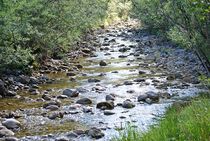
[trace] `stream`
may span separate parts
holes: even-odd
[[[178,47],[167,41],[164,41],[158,37],[141,30],[135,29],[130,23],[115,25],[105,29],[100,29],[95,31],[93,40],[102,46],[97,47],[91,56],[77,59],[72,62],[72,65],[79,65],[78,69],[73,74],[66,72],[52,72],[44,74],[49,78],[55,80],[51,83],[38,85],[39,94],[30,94],[26,91],[21,91],[19,96],[28,98],[17,99],[13,98],[0,99],[0,103],[2,107],[1,111],[14,113],[21,124],[20,128],[14,131],[17,138],[24,141],[32,141],[43,140],[47,141],[62,140],[67,140],[89,141],[94,140],[94,134],[99,141],[110,140],[114,137],[116,137],[127,128],[133,127],[144,132],[148,130],[151,125],[158,124],[158,120],[163,117],[166,110],[172,103],[179,101],[184,101],[204,90],[197,79],[198,74],[203,71],[203,67],[195,54],[185,49]],[[65,97],[63,92],[67,88],[78,93],[72,97]],[[42,106],[52,101],[59,102],[59,106],[47,109]],[[77,101],[83,99],[88,98],[90,102],[83,104]],[[89,133],[92,126],[97,129]],[[44,93],[46,97],[43,98]]]

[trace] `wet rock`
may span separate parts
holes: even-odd
[[[78,64],[76,65],[75,65],[78,69],[82,69],[84,67],[82,65]]]
[[[126,92],[131,94],[136,92],[133,90],[127,90]]]
[[[73,132],[78,135],[81,135],[86,134],[84,130],[74,130]]]
[[[115,99],[115,97],[114,96],[110,94],[111,95],[106,95],[105,99],[107,100],[105,101],[111,101],[109,100],[114,101]]]
[[[91,78],[89,79],[88,80],[89,83],[93,83],[100,82],[100,80],[99,79]]]
[[[67,72],[67,74],[65,75],[70,76],[75,76],[77,74],[73,72]]]
[[[78,100],[77,101],[76,103],[84,105],[87,105],[92,104],[92,100],[88,98],[82,98]]]
[[[56,97],[59,99],[65,99],[69,97],[65,95],[64,95],[60,95]]]
[[[112,71],[112,73],[120,73],[117,71]]]
[[[8,137],[13,136],[16,134],[14,132],[10,130],[5,127],[0,125],[0,138],[4,137]]]
[[[104,115],[114,115],[116,113],[109,110],[104,110]]]
[[[148,97],[149,98],[154,102],[158,102],[159,100],[159,94],[158,94],[154,92],[150,91],[145,93]]]
[[[145,79],[143,78],[138,78],[133,81],[135,82],[145,82]]]
[[[42,97],[44,100],[49,101],[51,100],[51,97],[47,94],[43,94]]]
[[[127,85],[133,85],[133,82],[131,81],[126,81],[122,84]]]
[[[53,120],[57,118],[63,118],[64,114],[63,112],[54,112],[56,113],[52,113],[47,117],[52,120]]]
[[[18,80],[17,81],[23,84],[29,84],[30,80],[30,77],[23,75],[22,75],[17,78]]]
[[[71,141],[66,137],[59,137],[54,140],[56,141]]]
[[[127,58],[127,56],[125,55],[120,55],[117,57],[122,58]]]
[[[3,98],[4,97],[6,96],[8,91],[7,90],[5,86],[5,84],[0,78],[0,94]]]
[[[46,108],[51,105],[55,105],[59,107],[61,106],[60,102],[56,101],[50,101],[52,102],[45,103],[43,106],[43,108]]]
[[[15,129],[20,127],[21,126],[20,122],[15,119],[11,118],[10,119],[6,119],[6,120],[2,122],[2,126],[3,124],[6,128],[11,129]]]
[[[58,110],[60,108],[56,105],[50,105],[45,108],[52,111]]]
[[[107,109],[110,110],[114,109],[114,102],[112,101],[107,101],[103,102],[99,102],[96,106],[96,108],[103,110]]]
[[[100,138],[104,137],[104,133],[101,133],[103,132],[99,129],[94,127],[92,128],[87,131],[87,135],[91,137],[96,139],[100,139]]]
[[[139,70],[139,74],[142,75],[147,73],[145,71]]]
[[[79,93],[78,91],[73,90],[69,89],[65,89],[63,92],[63,95],[65,95],[69,97],[78,97]]]
[[[123,109],[124,108],[128,108],[129,109],[135,107],[135,104],[130,100],[129,99],[125,100],[122,104]]]
[[[79,93],[85,93],[89,91],[90,90],[88,90],[84,88],[80,87],[76,89]]]
[[[144,94],[143,95],[139,95],[138,98],[138,102],[143,101],[145,101],[148,97],[148,95]]]
[[[120,47],[119,52],[125,52],[129,50],[129,48],[121,48]]]
[[[107,63],[104,61],[100,61],[99,65],[102,66],[107,66]]]

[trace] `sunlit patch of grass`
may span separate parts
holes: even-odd
[[[117,141],[185,141],[209,141],[210,139],[210,105],[209,94],[202,94],[200,97],[196,98],[189,103],[187,104],[175,104],[170,108],[168,110],[165,116],[160,122],[158,126],[153,126],[148,132],[144,133],[132,128],[128,128],[126,132],[122,134],[119,138],[115,139],[112,140]]]

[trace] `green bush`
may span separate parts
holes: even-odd
[[[73,44],[80,39],[82,33],[86,31],[90,28],[95,27],[102,23],[106,16],[107,4],[107,0],[55,0],[57,1],[49,0],[0,0],[0,50],[1,56],[0,60],[5,60],[5,62],[0,64],[0,68],[24,68],[20,66],[24,66],[31,61],[32,55],[39,61],[43,60],[50,56],[67,51],[71,46]],[[11,58],[12,55],[15,58]]]
[[[210,42],[210,4],[208,1],[192,0],[151,0],[132,0],[133,6],[132,13],[134,17],[138,18],[146,25],[151,29],[161,33],[165,36],[175,42],[182,45],[184,47],[192,48],[198,51],[201,50],[205,51],[208,50]],[[206,52],[206,56],[210,56],[210,52]]]

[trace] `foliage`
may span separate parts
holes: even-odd
[[[102,22],[106,15],[107,4],[107,0],[61,0],[57,1],[49,0],[0,0],[0,49],[1,53],[0,60],[1,61],[0,68],[7,68],[16,69],[22,68],[28,64],[32,60],[33,56],[40,61],[42,61],[48,57],[54,55],[53,57],[56,57],[57,53],[64,52],[69,49],[72,44],[80,38],[81,34],[90,28],[97,26]]]
[[[209,48],[210,40],[210,4],[208,0],[201,1],[199,0],[151,0],[132,0],[133,4],[133,16],[139,18],[144,24],[148,26],[152,29],[159,32],[166,33],[165,35],[173,41],[180,44],[185,47],[194,49],[199,50],[206,50],[206,48]],[[210,52],[206,52],[206,56],[210,56]]]
[[[154,126],[146,133],[140,133],[140,132],[136,130],[131,128],[119,138],[113,140],[120,141],[184,141],[182,140],[189,141],[208,141],[210,136],[209,134],[210,132],[210,107],[209,94],[204,94],[200,97],[195,99],[190,103],[189,104],[184,106],[179,104],[175,104],[170,108],[168,110],[164,119],[161,120],[159,126]]]

